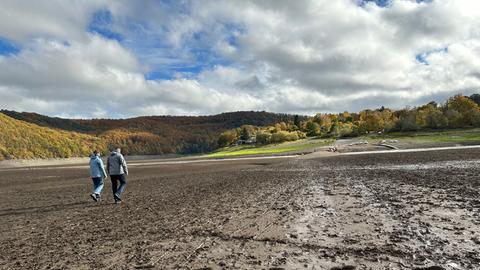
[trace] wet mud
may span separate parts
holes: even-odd
[[[107,180],[101,203],[94,203],[89,197],[91,182],[85,169],[56,167],[0,171],[0,269],[480,269],[480,148],[444,151],[318,157],[306,156],[295,158],[185,164],[147,165],[132,167],[123,204],[114,205]]]

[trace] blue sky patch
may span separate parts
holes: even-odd
[[[175,79],[177,73],[183,74],[182,75],[182,77],[190,77],[199,73],[204,69],[201,65],[197,65],[193,66],[171,67],[169,69],[163,70],[158,70],[150,72],[146,74],[145,75],[145,79],[150,80],[168,80]]]
[[[228,23],[224,25],[224,26],[228,34],[227,38],[226,39],[230,46],[238,47],[237,36],[240,35],[244,34],[245,32],[246,31],[244,26],[239,24]]]
[[[392,4],[392,0],[360,0],[358,3],[359,6],[366,6],[364,5],[370,2],[374,2],[377,6],[382,7],[386,7]]]
[[[431,54],[438,53],[448,53],[448,47],[444,47],[446,48],[443,48],[427,51],[416,55],[415,58],[417,61],[418,62],[425,65],[429,65],[429,63],[427,60],[427,59]]]
[[[0,37],[0,55],[14,55],[19,53],[20,49],[20,47],[14,43],[7,39]]]
[[[395,0],[357,0],[358,5],[363,7],[364,6],[368,3],[371,2],[375,3],[377,6],[382,7],[388,7],[392,5],[394,1]],[[430,3],[434,1],[432,0],[416,0],[416,3],[420,4],[421,3]]]
[[[111,12],[107,10],[100,10],[96,12],[95,12],[91,21],[88,27],[89,32],[98,34],[108,39],[115,40],[119,41],[119,42],[123,40],[123,36],[122,35],[111,30],[112,23],[113,21]]]

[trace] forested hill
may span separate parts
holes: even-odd
[[[56,157],[55,154],[36,155],[37,151],[43,153],[42,147],[49,147],[50,152],[55,152],[54,147],[37,142],[36,132],[50,130],[57,132],[53,137],[86,135],[87,143],[81,142],[82,151],[67,151],[58,156],[65,157],[83,155],[85,151],[84,147],[88,148],[92,146],[91,140],[96,140],[95,144],[101,151],[106,152],[110,147],[121,146],[127,154],[199,153],[213,151],[217,146],[217,139],[219,134],[226,130],[242,126],[246,124],[260,126],[272,125],[279,122],[293,121],[293,115],[250,111],[226,113],[209,116],[148,116],[125,119],[96,119],[88,120],[66,119],[45,116],[40,114],[2,110],[1,112],[6,116],[1,118],[0,122],[8,121],[13,127],[12,120],[21,123],[22,131],[29,139],[24,139],[26,143],[20,152],[10,149],[8,158]],[[2,131],[2,136],[5,141],[9,141],[8,134],[17,134]],[[20,146],[16,144],[8,147],[13,148]],[[31,123],[24,127],[25,122]],[[12,137],[10,141],[15,141]]]
[[[46,158],[67,157],[87,155],[92,148],[102,145],[101,140],[94,136],[73,132],[65,131],[44,127],[14,119],[5,115],[0,112],[0,160],[7,159],[23,158],[27,159],[32,158]]]
[[[27,112],[19,112],[7,110],[0,110],[0,112],[15,119],[35,124],[41,126],[85,133],[98,133],[108,130],[121,128],[148,131],[176,128],[188,128],[200,126],[213,126],[220,129],[239,127],[245,124],[261,126],[274,124],[275,123],[288,121],[293,119],[293,115],[264,112],[247,111],[231,112],[208,116],[146,116],[124,119],[91,119],[87,120],[79,119],[67,119],[55,117],[51,117],[35,113]]]

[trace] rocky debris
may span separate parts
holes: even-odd
[[[380,144],[393,143],[398,143],[398,140],[394,139],[395,140],[382,140],[381,139]]]

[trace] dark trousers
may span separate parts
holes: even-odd
[[[119,198],[125,189],[127,184],[127,180],[124,173],[121,175],[110,175],[111,180],[112,184],[112,190],[114,195],[116,194]],[[117,189],[117,185],[119,181],[120,183],[120,185]]]

